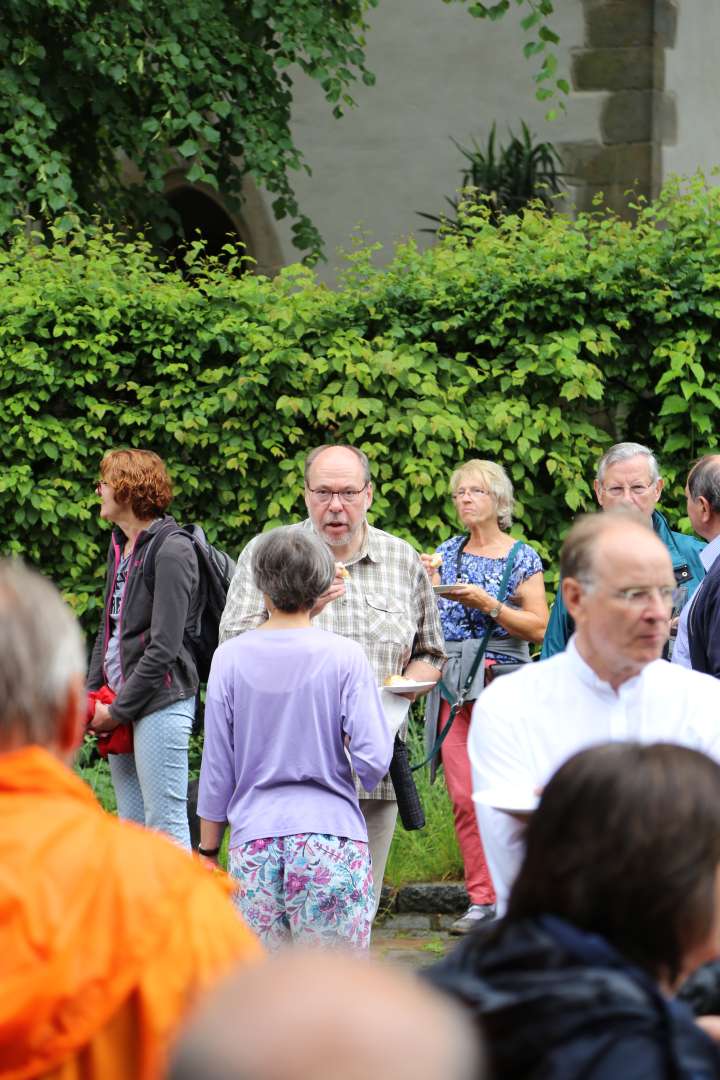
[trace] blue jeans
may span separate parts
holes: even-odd
[[[110,770],[117,800],[119,817],[137,822],[150,828],[164,833],[188,850],[191,846],[187,812],[188,756],[189,739],[195,712],[195,697],[177,701],[134,722],[134,752],[130,754],[109,755]]]

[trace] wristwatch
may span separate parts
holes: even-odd
[[[488,616],[494,619],[496,619],[500,612],[503,606],[503,602],[499,602],[487,612]]]

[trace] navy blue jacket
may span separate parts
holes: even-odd
[[[601,937],[586,933],[557,918],[546,916],[536,919],[500,923],[474,931],[447,958],[422,973],[434,986],[460,1000],[473,1014],[486,1039],[493,1073],[500,1080],[672,1080],[716,1080],[720,1075],[720,1051],[695,1022],[687,1005],[665,998],[654,979],[629,963]]]
[[[692,668],[716,677],[720,677],[720,559],[716,559],[707,574],[703,586],[691,608],[688,620],[688,641]]]

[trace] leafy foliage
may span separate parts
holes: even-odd
[[[0,256],[0,515],[3,552],[21,554],[55,579],[91,629],[96,625],[108,534],[98,519],[94,488],[100,457],[108,447],[131,444],[152,447],[168,462],[177,488],[176,515],[203,523],[211,540],[233,553],[260,529],[303,516],[302,462],[309,447],[329,440],[355,443],[368,451],[376,477],[372,520],[427,550],[456,530],[446,481],[454,465],[470,456],[492,457],[507,465],[517,496],[515,533],[536,542],[554,574],[559,544],[574,512],[593,505],[591,482],[595,462],[608,443],[625,437],[657,447],[667,481],[665,508],[676,522],[688,461],[713,446],[719,400],[717,319],[720,314],[720,191],[696,179],[685,193],[672,186],[656,204],[641,207],[635,225],[597,213],[571,220],[532,209],[492,226],[486,208],[469,206],[462,233],[445,236],[428,252],[406,243],[383,271],[371,268],[371,251],[360,247],[350,258],[342,288],[331,293],[303,266],[290,267],[272,281],[256,276],[235,277],[190,251],[191,278],[161,271],[146,245],[129,242],[109,231],[77,232],[50,244],[21,235]]]
[[[351,91],[358,78],[370,86],[376,80],[365,64],[365,16],[378,0],[162,0],[3,0],[0,19],[0,236],[6,234],[15,218],[54,222],[67,231],[93,213],[125,226],[149,227],[157,242],[171,241],[173,211],[163,194],[168,170],[183,166],[189,184],[203,182],[224,193],[230,203],[240,194],[243,174],[249,173],[271,193],[276,218],[292,217],[294,244],[312,260],[321,254],[322,241],[315,225],[299,209],[290,178],[294,171],[308,168],[290,130],[292,83],[288,69],[295,67],[319,83],[335,117],[354,104]],[[521,22],[538,37],[526,43],[525,54],[532,57],[558,38],[546,23],[553,9],[551,0],[517,0],[531,9]],[[548,52],[536,77],[543,84],[537,95],[551,95],[546,82],[555,74],[556,57]],[[472,16],[498,18],[509,7],[509,0],[494,5],[470,4]]]
[[[77,756],[74,766],[75,770],[79,777],[87,783],[104,809],[111,813],[117,813],[117,803],[108,762],[97,754],[96,747],[97,739],[93,736],[86,736]]]
[[[378,0],[197,0],[4,0],[0,17],[0,132],[0,234],[6,233],[14,217],[54,220],[69,229],[78,213],[95,213],[100,206],[104,217],[120,222],[157,224],[160,234],[169,237],[168,206],[162,195],[167,169],[185,163],[189,183],[203,181],[226,193],[240,193],[242,175],[248,171],[272,193],[274,214],[294,218],[294,241],[300,249],[317,253],[322,245],[315,226],[299,210],[288,175],[305,165],[290,133],[291,80],[287,70],[293,64],[319,83],[336,116],[353,103],[350,90],[358,76],[369,85],[375,80],[364,63],[364,12]],[[120,177],[128,157],[145,180],[130,187]]]
[[[492,220],[497,222],[502,214],[517,212],[531,202],[542,203],[549,212],[553,207],[553,198],[561,189],[561,176],[556,167],[562,164],[560,156],[554,146],[548,142],[533,143],[533,134],[525,123],[521,122],[522,137],[514,136],[511,130],[509,143],[496,149],[496,124],[492,125],[485,149],[474,140],[471,148],[463,147],[456,140],[452,140],[468,163],[461,173],[462,197],[445,197],[453,212],[451,218],[419,212],[421,216],[444,228],[457,228],[460,202],[481,202],[488,206]],[[420,230],[435,233],[437,228]],[[467,205],[462,213],[467,218]]]
[[[535,96],[538,101],[550,103],[559,91],[564,95],[569,95],[569,82],[563,77],[557,78],[558,59],[553,47],[559,45],[560,37],[550,26],[548,20],[554,13],[554,0],[515,0],[515,4],[525,12],[521,19],[522,28],[529,36],[523,48],[525,58],[542,57],[540,66],[533,78],[537,86]],[[468,12],[475,18],[496,21],[504,16],[511,7],[511,0],[497,0],[487,3],[476,0],[443,0],[447,4],[457,2],[468,5]],[[551,107],[546,114],[546,119],[551,120],[557,118],[557,109]],[[565,108],[563,101],[559,98],[561,110]]]

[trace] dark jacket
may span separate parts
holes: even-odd
[[[664,516],[657,509],[652,516],[653,529],[660,540],[665,544],[671,557],[676,584],[688,586],[688,600],[705,576],[704,567],[700,558],[700,553],[705,546],[705,542],[693,537],[671,530]],[[546,659],[564,650],[574,630],[574,625],[563,601],[560,581],[556,598],[551,610],[549,621],[545,634],[540,659]]]
[[[706,579],[690,611],[687,628],[691,665],[693,669],[720,678],[720,559],[716,559],[707,574]]]
[[[198,688],[198,677],[194,661],[185,641],[186,627],[194,625],[199,581],[197,558],[190,538],[177,533],[166,537],[155,550],[155,593],[150,592],[144,580],[143,567],[150,542],[158,530],[174,523],[172,517],[165,515],[138,536],[129,566],[120,616],[120,661],[124,682],[110,708],[110,715],[124,723],[133,722],[176,701],[194,696]],[[104,659],[110,633],[109,609],[125,537],[117,526],[113,531],[109,547],[103,619],[96,638],[89,669],[88,688],[96,691],[104,682]]]
[[[709,1080],[720,1076],[720,1051],[695,1023],[688,1007],[665,998],[652,977],[628,963],[600,937],[582,932],[562,920],[549,916],[512,923],[504,922],[472,932],[448,957],[422,974],[438,988],[451,994],[469,1008],[485,1035],[496,1080],[668,1080]]]

